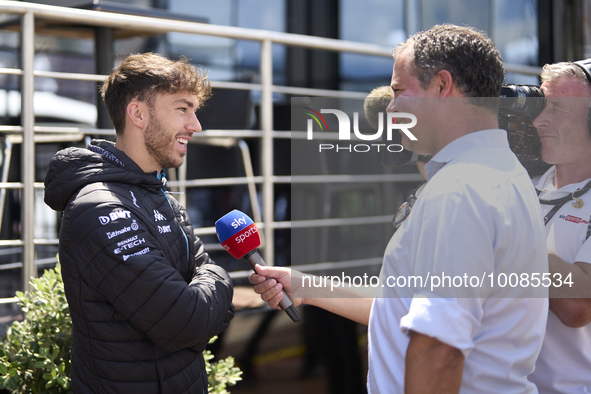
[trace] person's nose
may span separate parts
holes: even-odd
[[[187,129],[194,133],[197,133],[203,130],[201,124],[198,119],[196,114],[193,114],[190,121],[187,126]]]
[[[547,127],[549,124],[549,119],[547,115],[547,111],[545,107],[533,120],[532,123],[535,128],[539,130],[539,129],[543,127]]]
[[[386,109],[386,112],[396,112],[396,97],[393,97],[388,105]]]

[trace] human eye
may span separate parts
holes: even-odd
[[[551,106],[551,110],[556,113],[564,113],[568,112],[565,106],[564,106],[560,104],[555,104]]]

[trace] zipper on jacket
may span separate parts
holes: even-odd
[[[179,226],[184,237],[186,242],[187,252],[187,261],[189,264],[190,260],[190,253],[189,242],[186,234],[179,222]],[[161,191],[165,197],[170,206],[174,216],[175,216],[176,219],[176,215],[168,196],[166,192],[161,188]],[[162,178],[163,174],[159,172],[157,172],[157,177],[160,181]]]

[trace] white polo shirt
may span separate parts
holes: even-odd
[[[557,316],[550,311],[548,317],[546,334],[535,371],[529,378],[538,386],[540,393],[591,393],[591,324],[580,328],[570,328],[561,323]],[[574,207],[570,201],[564,204],[555,214],[546,226],[548,250],[552,251],[560,258],[569,263],[580,262],[591,263],[591,240],[587,240],[587,235],[588,224],[591,217],[591,190],[580,197],[585,204],[580,208]],[[540,198],[548,200],[563,197],[583,188],[591,179],[578,183],[568,185],[556,190],[553,183],[556,166],[552,166],[542,177],[533,180],[537,189],[541,191]],[[545,216],[554,206],[544,204],[540,206]]]
[[[369,363],[368,392],[373,393],[403,393],[405,360],[411,330],[433,337],[460,350],[465,358],[461,393],[535,393],[537,388],[526,378],[532,371],[543,340],[548,308],[547,289],[527,289],[519,294],[530,298],[507,298],[507,288],[480,286],[473,277],[487,283],[491,279],[496,285],[500,273],[508,277],[512,274],[548,272],[544,229],[537,197],[528,175],[509,148],[505,130],[483,130],[462,137],[450,143],[434,156],[426,168],[430,179],[415,204],[409,217],[396,232],[387,246],[380,276],[384,285],[382,294],[375,298],[370,316],[369,331]],[[432,277],[470,278],[466,285],[436,287],[403,285],[392,278],[407,278],[411,276],[434,279]]]

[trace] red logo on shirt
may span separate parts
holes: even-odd
[[[572,216],[571,215],[567,215],[565,219],[567,221],[573,222],[575,223],[579,223],[583,220],[581,218]]]

